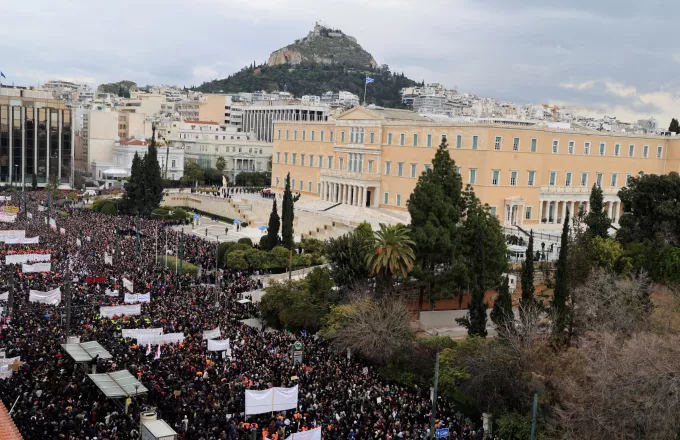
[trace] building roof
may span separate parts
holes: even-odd
[[[147,146],[150,144],[144,140],[131,138],[132,139],[128,139],[120,140],[120,145],[137,146]]]
[[[107,397],[112,398],[133,396],[139,394],[145,393],[149,390],[144,386],[127,370],[121,370],[116,372],[100,374],[88,374],[88,376]]]
[[[363,107],[371,112],[375,113],[381,116],[385,119],[390,120],[401,120],[422,121],[426,121],[428,120],[417,113],[410,110],[389,108],[379,107]]]
[[[220,125],[219,123],[210,121],[191,120],[184,120],[185,123],[198,124],[205,124],[216,125]]]
[[[165,421],[161,420],[154,420],[150,421],[145,421],[141,423],[157,438],[164,438],[162,437],[177,435],[177,434]]]

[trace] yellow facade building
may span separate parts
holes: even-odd
[[[551,128],[518,124],[431,122],[415,113],[406,110],[354,107],[331,122],[307,122],[279,121],[274,124],[272,187],[280,192],[284,188],[286,175],[289,171],[294,190],[306,196],[313,196],[334,203],[406,211],[409,197],[422,172],[428,168],[442,139],[446,137],[450,154],[458,167],[464,185],[471,184],[477,195],[505,225],[543,225],[547,228],[558,227],[568,208],[572,213],[587,208],[591,188],[595,182],[603,188],[605,209],[616,224],[622,211],[617,193],[631,177],[640,174],[660,174],[680,170],[680,138]]]

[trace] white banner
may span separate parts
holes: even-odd
[[[55,289],[47,292],[43,292],[34,290],[30,290],[29,295],[29,301],[34,302],[52,305],[58,305],[61,301],[61,291],[59,287]]]
[[[56,220],[51,218],[49,220],[49,225],[55,232],[57,228],[56,224]]]
[[[14,264],[20,264],[32,262],[47,262],[51,261],[51,254],[12,254],[10,255],[6,255],[5,260],[5,265]]]
[[[119,291],[117,290],[113,290],[113,291],[107,288],[105,292],[105,296],[114,297],[118,297],[119,295]]]
[[[51,272],[51,263],[47,262],[49,263],[36,263],[31,265],[27,264],[22,264],[22,272],[24,273],[41,272]]]
[[[221,337],[221,332],[219,327],[216,328],[212,330],[203,331],[203,340],[217,339]]]
[[[262,391],[246,390],[246,396],[245,415],[265,413],[287,409],[293,409],[297,407],[298,395],[298,386],[291,388],[283,388],[277,387]]]
[[[16,214],[12,213],[4,212],[0,212],[0,222],[11,223],[15,222],[16,218]]]
[[[179,343],[183,342],[185,337],[183,333],[168,333],[170,334],[158,335],[136,335],[137,343],[140,345],[161,345],[169,343]]]
[[[142,294],[131,294],[125,293],[124,300],[125,303],[133,303],[137,302],[144,303],[149,303],[150,301],[150,293]]]
[[[112,260],[112,256],[105,252],[104,259],[105,264],[111,265],[113,264]]]
[[[11,201],[11,196],[0,196],[0,201]]]
[[[134,288],[132,287],[134,286],[133,282],[125,278],[123,278],[123,284],[124,288],[128,290],[129,292],[133,292]]]
[[[207,350],[210,351],[225,351],[230,352],[230,343],[229,339],[224,340],[210,339],[208,341],[208,346]]]
[[[32,213],[28,212],[27,213],[27,217],[28,219],[32,219],[33,217]]]
[[[59,231],[62,236],[65,235],[65,231],[66,232],[64,228],[60,228]]]
[[[14,363],[20,361],[20,356],[16,356],[18,357],[10,358],[0,358],[0,365],[9,365]]]
[[[131,316],[136,316],[141,314],[141,303],[136,305],[116,306],[104,307],[100,307],[100,313],[101,317],[111,317],[115,315],[120,316],[126,315]]]
[[[296,433],[289,435],[285,440],[321,440],[321,427],[310,430]]]
[[[25,230],[3,230],[1,231],[0,232],[0,241],[4,242],[8,239],[19,238],[24,238],[25,236]]]
[[[77,247],[81,247],[81,241],[78,237],[78,239],[76,239],[76,243]]]
[[[122,338],[134,338],[138,335],[163,335],[163,328],[152,328],[144,329],[140,328],[138,329],[122,329]]]
[[[5,292],[0,294],[0,300],[4,301],[8,301],[9,296],[9,292]]]
[[[39,238],[37,235],[36,237],[29,238],[21,237],[11,238],[7,238],[3,241],[7,244],[39,244]]]
[[[48,209],[44,206],[40,205],[38,207],[38,211],[43,212],[47,210]]]

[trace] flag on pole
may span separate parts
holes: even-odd
[[[151,347],[149,343],[147,346],[146,354],[147,356],[150,355],[151,351]]]
[[[6,77],[3,72],[0,72],[0,75],[1,77],[6,79]]]
[[[156,353],[154,357],[154,360],[159,359],[160,359],[161,354],[160,353],[160,345],[158,345]]]
[[[375,80],[373,78],[366,76],[366,84],[370,84],[374,82]]]

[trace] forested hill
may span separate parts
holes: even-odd
[[[329,91],[349,91],[363,99],[365,76],[368,75],[376,81],[368,85],[367,98],[367,103],[390,107],[403,107],[399,92],[401,88],[413,86],[420,84],[400,74],[394,74],[386,70],[382,71],[351,68],[339,65],[303,64],[295,65],[283,64],[273,66],[263,65],[255,67],[244,68],[239,72],[224,79],[204,83],[196,89],[205,93],[225,93],[252,92],[264,90],[269,92],[286,90],[297,97],[305,95],[321,95]]]

